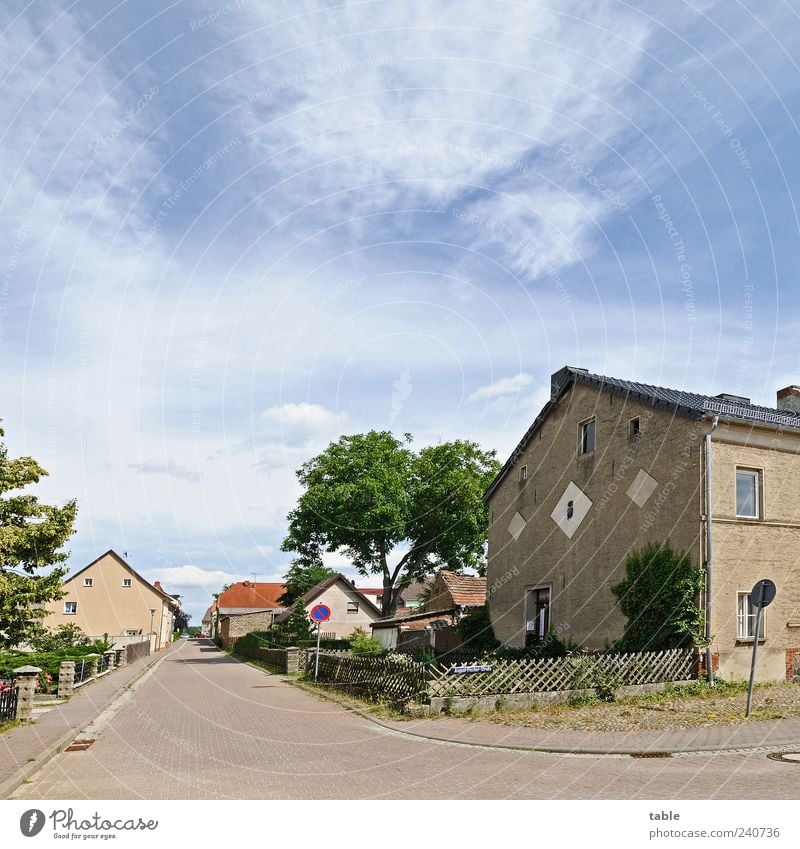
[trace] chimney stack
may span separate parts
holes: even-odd
[[[800,412],[800,386],[795,385],[791,385],[777,391],[777,409],[790,412]]]

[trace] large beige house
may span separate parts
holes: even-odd
[[[592,374],[583,369],[564,367],[552,376],[551,397],[485,494],[490,512],[487,595],[496,636],[510,646],[536,642],[551,631],[591,648],[600,648],[620,637],[625,621],[610,587],[622,580],[627,554],[649,542],[664,542],[689,553],[694,564],[705,571],[705,589],[700,600],[719,673],[729,679],[747,676],[754,637],[755,611],[749,595],[756,581],[767,577],[777,585],[777,597],[767,610],[759,644],[759,679],[772,680],[800,676],[800,387],[780,390],[776,409],[752,405],[747,398],[725,394],[712,397]]]
[[[50,612],[43,623],[52,630],[63,624],[76,624],[87,635],[98,638],[107,633],[111,642],[125,643],[137,639],[146,640],[150,635],[152,650],[156,651],[170,643],[172,639],[175,612],[180,606],[178,600],[164,591],[159,583],[151,584],[140,575],[116,552],[109,550],[63,582],[64,598],[49,605]]]

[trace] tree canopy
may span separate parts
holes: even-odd
[[[57,566],[66,560],[69,552],[59,551],[73,533],[77,509],[74,499],[60,508],[40,503],[36,496],[19,492],[48,474],[32,457],[9,459],[5,444],[0,443],[0,646],[9,647],[34,639],[44,632],[41,621],[47,614],[46,605],[62,596],[61,583],[66,570]],[[36,573],[51,566],[57,567],[45,574]],[[0,427],[0,437],[5,435]]]
[[[285,606],[290,606],[305,593],[321,582],[337,574],[335,570],[329,568],[319,563],[306,563],[296,559],[292,564],[284,576],[283,581],[286,590],[279,600]]]
[[[618,647],[630,651],[652,651],[699,645],[702,641],[702,614],[697,601],[703,582],[703,573],[692,565],[689,554],[673,550],[668,543],[651,543],[629,555],[626,562],[626,578],[611,589],[618,599],[622,611],[628,619]]]
[[[409,433],[401,441],[385,430],[344,436],[301,466],[296,475],[305,489],[289,517],[289,531],[281,549],[298,553],[298,563],[321,565],[323,552],[344,552],[360,575],[379,574],[383,580],[383,612],[386,616],[395,610],[400,589],[414,580],[421,580],[441,566],[455,571],[484,566],[489,513],[481,497],[500,467],[494,452],[483,452],[477,444],[466,441],[454,441],[413,450]]]

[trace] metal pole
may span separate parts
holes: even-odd
[[[320,649],[321,627],[321,623],[317,623],[317,646],[315,658],[315,667],[314,680],[316,683],[318,677],[319,655]]]
[[[714,686],[713,654],[711,644],[712,636],[712,564],[713,556],[712,533],[712,441],[711,436],[718,426],[718,417],[714,416],[710,429],[705,435],[706,515],[706,599],[705,609],[706,626],[705,630],[707,679],[710,686]]]
[[[749,683],[745,718],[749,718],[751,710],[752,696],[758,644],[762,611],[762,605],[764,589],[764,581],[759,583],[756,619],[755,624],[753,648]]]

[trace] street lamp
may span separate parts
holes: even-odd
[[[153,620],[155,612],[155,609],[150,609],[150,614],[151,618],[150,623],[150,628],[151,638],[155,638],[155,634],[153,628]],[[153,639],[153,647],[155,650],[156,646],[155,643],[155,639]]]

